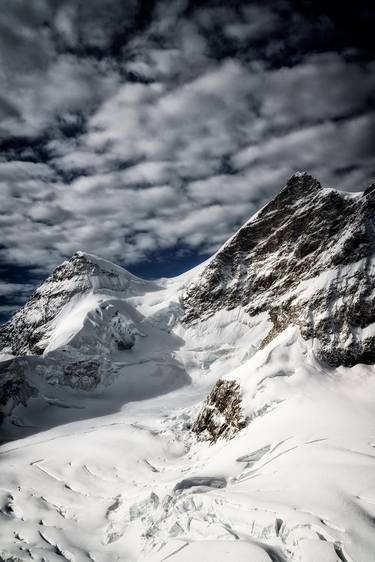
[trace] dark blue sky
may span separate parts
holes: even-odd
[[[3,0],[0,21],[0,73],[3,87],[0,96],[0,317],[3,321],[58,264],[79,249],[105,257],[144,277],[173,276],[199,263],[218,248],[251,214],[273,196],[295,170],[305,170],[317,176],[325,185],[347,190],[363,190],[374,178],[375,85],[374,44],[375,7],[369,2],[330,3],[317,1],[224,2],[92,0],[88,3],[77,0]]]

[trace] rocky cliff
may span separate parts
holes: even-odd
[[[362,194],[351,194],[323,188],[316,179],[305,173],[292,176],[284,189],[235,234],[214,257],[198,278],[188,286],[183,296],[185,312],[184,323],[191,324],[222,309],[242,307],[251,315],[267,312],[273,326],[263,341],[263,346],[290,324],[299,326],[302,336],[313,341],[318,356],[330,365],[353,365],[357,363],[373,363],[375,359],[375,304],[373,293],[375,288],[374,265],[375,233],[375,184]]]

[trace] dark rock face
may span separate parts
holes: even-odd
[[[0,401],[0,405],[4,406],[8,401],[11,397],[17,404],[20,404],[26,406],[28,399],[36,394],[35,389],[31,386],[27,380],[21,377],[16,378],[11,378],[8,380],[2,380],[1,383]]]
[[[55,269],[51,276],[34,292],[24,307],[17,312],[8,323],[0,326],[0,351],[12,353],[16,355],[23,355],[27,354],[36,355],[42,354],[48,342],[48,336],[52,327],[51,324],[61,310],[75,295],[84,293],[92,289],[94,283],[105,288],[123,288],[127,281],[122,275],[115,270],[105,269],[87,254],[76,252],[71,259],[65,262]]]
[[[96,360],[82,360],[80,361],[74,362],[67,364],[64,368],[64,383],[74,388],[78,388],[84,390],[92,390],[101,382],[100,369],[100,362]]]
[[[198,440],[208,440],[213,443],[220,438],[231,438],[239,431],[245,427],[247,422],[243,415],[241,408],[241,400],[239,384],[235,381],[231,380],[218,380],[204,404],[202,409],[192,427],[193,434],[194,432]]]
[[[184,479],[180,481],[175,485],[174,490],[176,492],[181,492],[196,487],[210,488],[217,489],[225,488],[227,484],[226,480],[222,477],[202,476],[201,477],[197,476]]]
[[[18,358],[21,365],[17,366],[14,360],[5,361],[0,363],[0,424],[13,408],[19,405],[26,406],[30,398],[38,395],[38,391],[28,379],[26,373],[25,374],[26,367],[22,358]]]
[[[372,263],[375,251],[375,186],[356,196],[322,188],[319,182],[309,174],[295,174],[278,196],[267,205],[236,233],[212,260],[199,277],[188,286],[183,297],[185,323],[193,323],[222,309],[230,309],[241,306],[251,315],[267,312],[274,326],[264,341],[264,345],[290,324],[298,325],[304,338],[312,338],[319,357],[333,366],[341,364],[351,366],[360,362],[372,364],[375,360],[375,331],[370,327],[375,321],[375,300],[372,295],[375,288],[375,270]]]
[[[1,424],[5,415],[12,407],[20,405],[26,406],[29,399],[37,395],[38,393],[37,389],[28,381],[23,372],[15,372],[11,365],[9,370],[6,369],[7,366],[2,363],[3,368],[0,369],[0,424]]]

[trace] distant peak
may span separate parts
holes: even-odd
[[[321,188],[319,181],[313,176],[307,172],[305,171],[296,171],[289,179],[287,183],[287,185],[291,182],[308,183],[306,184],[317,183]]]
[[[99,257],[93,254],[90,254],[81,250],[78,250],[73,254],[69,260],[69,261],[73,261],[77,260],[86,261],[91,263],[96,262],[101,260],[102,258]]]
[[[153,282],[139,278],[120,266],[108,260],[92,254],[79,250],[73,254],[71,258],[59,266],[55,272],[60,269],[61,269],[65,275],[67,271],[76,274],[86,274],[94,276],[101,275],[105,275],[111,277],[121,277],[148,285],[153,285]]]
[[[77,257],[82,257],[84,258],[89,255],[87,253],[82,251],[83,250],[79,250],[75,252],[72,256],[72,258]]]
[[[312,193],[320,191],[323,189],[319,181],[313,176],[306,172],[297,172],[291,176],[284,187],[276,198],[281,198],[283,201],[299,199],[308,195]]]
[[[135,277],[123,268],[101,257],[79,250],[74,253],[70,258],[55,269],[53,276],[71,277],[77,275],[84,275],[95,276],[99,275],[120,276],[130,277],[135,279]]]
[[[94,267],[103,270],[113,270],[115,269],[127,273],[126,270],[107,260],[96,255],[85,252],[84,251],[78,250],[63,264],[69,264],[74,267],[81,270],[87,268],[90,270]]]
[[[53,281],[59,281],[71,278],[77,275],[88,274],[93,272],[96,265],[96,261],[94,257],[81,251],[77,251],[68,259],[55,268],[51,276]]]
[[[251,218],[248,224],[263,217],[271,212],[283,210],[287,207],[291,207],[291,213],[295,204],[299,203],[305,199],[309,199],[318,193],[323,193],[323,188],[318,180],[314,177],[306,172],[295,172],[289,179],[286,184],[276,196]]]

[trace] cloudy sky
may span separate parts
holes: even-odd
[[[347,1],[335,10],[331,2],[286,0],[265,1],[111,0],[1,0],[0,25],[0,301],[3,320],[55,266],[79,249],[100,255],[146,277],[173,275],[193,266],[218,248],[247,218],[278,191],[295,170],[308,170],[326,185],[346,190],[361,190],[374,180],[375,170],[375,10],[373,2]]]

